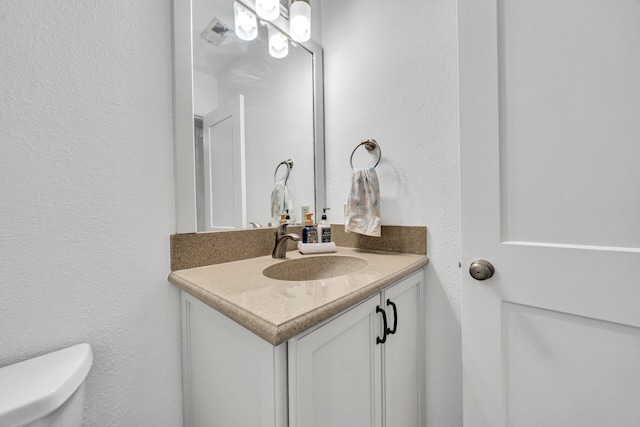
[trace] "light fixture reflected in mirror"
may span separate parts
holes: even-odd
[[[256,0],[256,11],[259,17],[266,20],[271,21],[275,20],[279,16],[280,12],[280,5],[279,0]]]
[[[273,26],[269,25],[268,31],[269,37],[269,52],[272,57],[277,58],[285,58],[288,54],[288,38]]]
[[[257,20],[254,14],[238,2],[234,2],[234,12],[235,30],[236,34],[240,39],[248,41],[254,40],[258,36]]]
[[[240,39],[248,41],[253,40],[258,36],[258,30],[256,12],[262,25],[268,24],[269,30],[269,54],[276,58],[282,58],[288,55],[288,36],[294,41],[303,43],[310,40],[311,32],[311,15],[310,0],[291,0],[288,12],[289,36],[285,35],[288,30],[276,21],[280,19],[280,0],[256,0],[254,4],[243,1],[234,1],[234,14],[236,34]],[[286,23],[286,10],[283,17]],[[277,25],[278,29],[272,27]]]
[[[289,13],[290,27],[290,33],[293,40],[299,42],[304,42],[310,40],[311,30],[310,26],[311,18],[311,10],[309,0],[291,0]]]

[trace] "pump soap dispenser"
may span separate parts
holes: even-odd
[[[327,219],[326,211],[331,209],[329,208],[323,208],[323,212],[321,222],[318,224],[317,229],[318,239],[320,243],[327,243],[331,242],[331,226]]]
[[[302,243],[318,243],[317,229],[312,219],[313,213],[308,213],[304,215],[306,215],[305,226],[302,231]]]

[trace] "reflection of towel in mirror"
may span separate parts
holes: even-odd
[[[279,222],[279,213],[285,213],[287,209],[293,215],[293,208],[294,208],[292,199],[285,181],[277,181],[274,186],[271,196],[271,210],[272,224],[277,225]]]
[[[380,208],[380,192],[378,178],[375,170],[373,167],[366,169],[353,169],[352,186],[348,199],[347,214],[345,221],[345,231],[352,232],[377,237],[381,237]]]

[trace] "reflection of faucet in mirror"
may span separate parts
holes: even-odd
[[[275,245],[272,254],[273,258],[286,258],[286,251],[288,240],[290,239],[294,241],[300,241],[300,236],[294,233],[286,234],[287,223],[278,226],[275,232]]]
[[[290,193],[290,189],[287,184],[293,167],[293,159],[289,159],[279,163],[274,172],[274,187],[271,196],[271,220],[272,224],[277,224],[280,214],[287,212],[290,216],[290,222],[295,222],[294,206],[293,199]],[[284,179],[278,181],[278,171],[282,165],[286,167]]]

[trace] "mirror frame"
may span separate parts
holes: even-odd
[[[176,233],[197,233],[196,190],[194,128],[193,74],[192,21],[192,0],[173,0],[173,62],[174,154]],[[324,134],[323,54],[321,46],[312,40],[302,43],[296,43],[312,54],[314,153],[314,184],[315,217],[326,206]],[[281,16],[272,23],[285,33],[289,35],[287,19]],[[236,0],[250,9],[255,12],[255,0]]]

